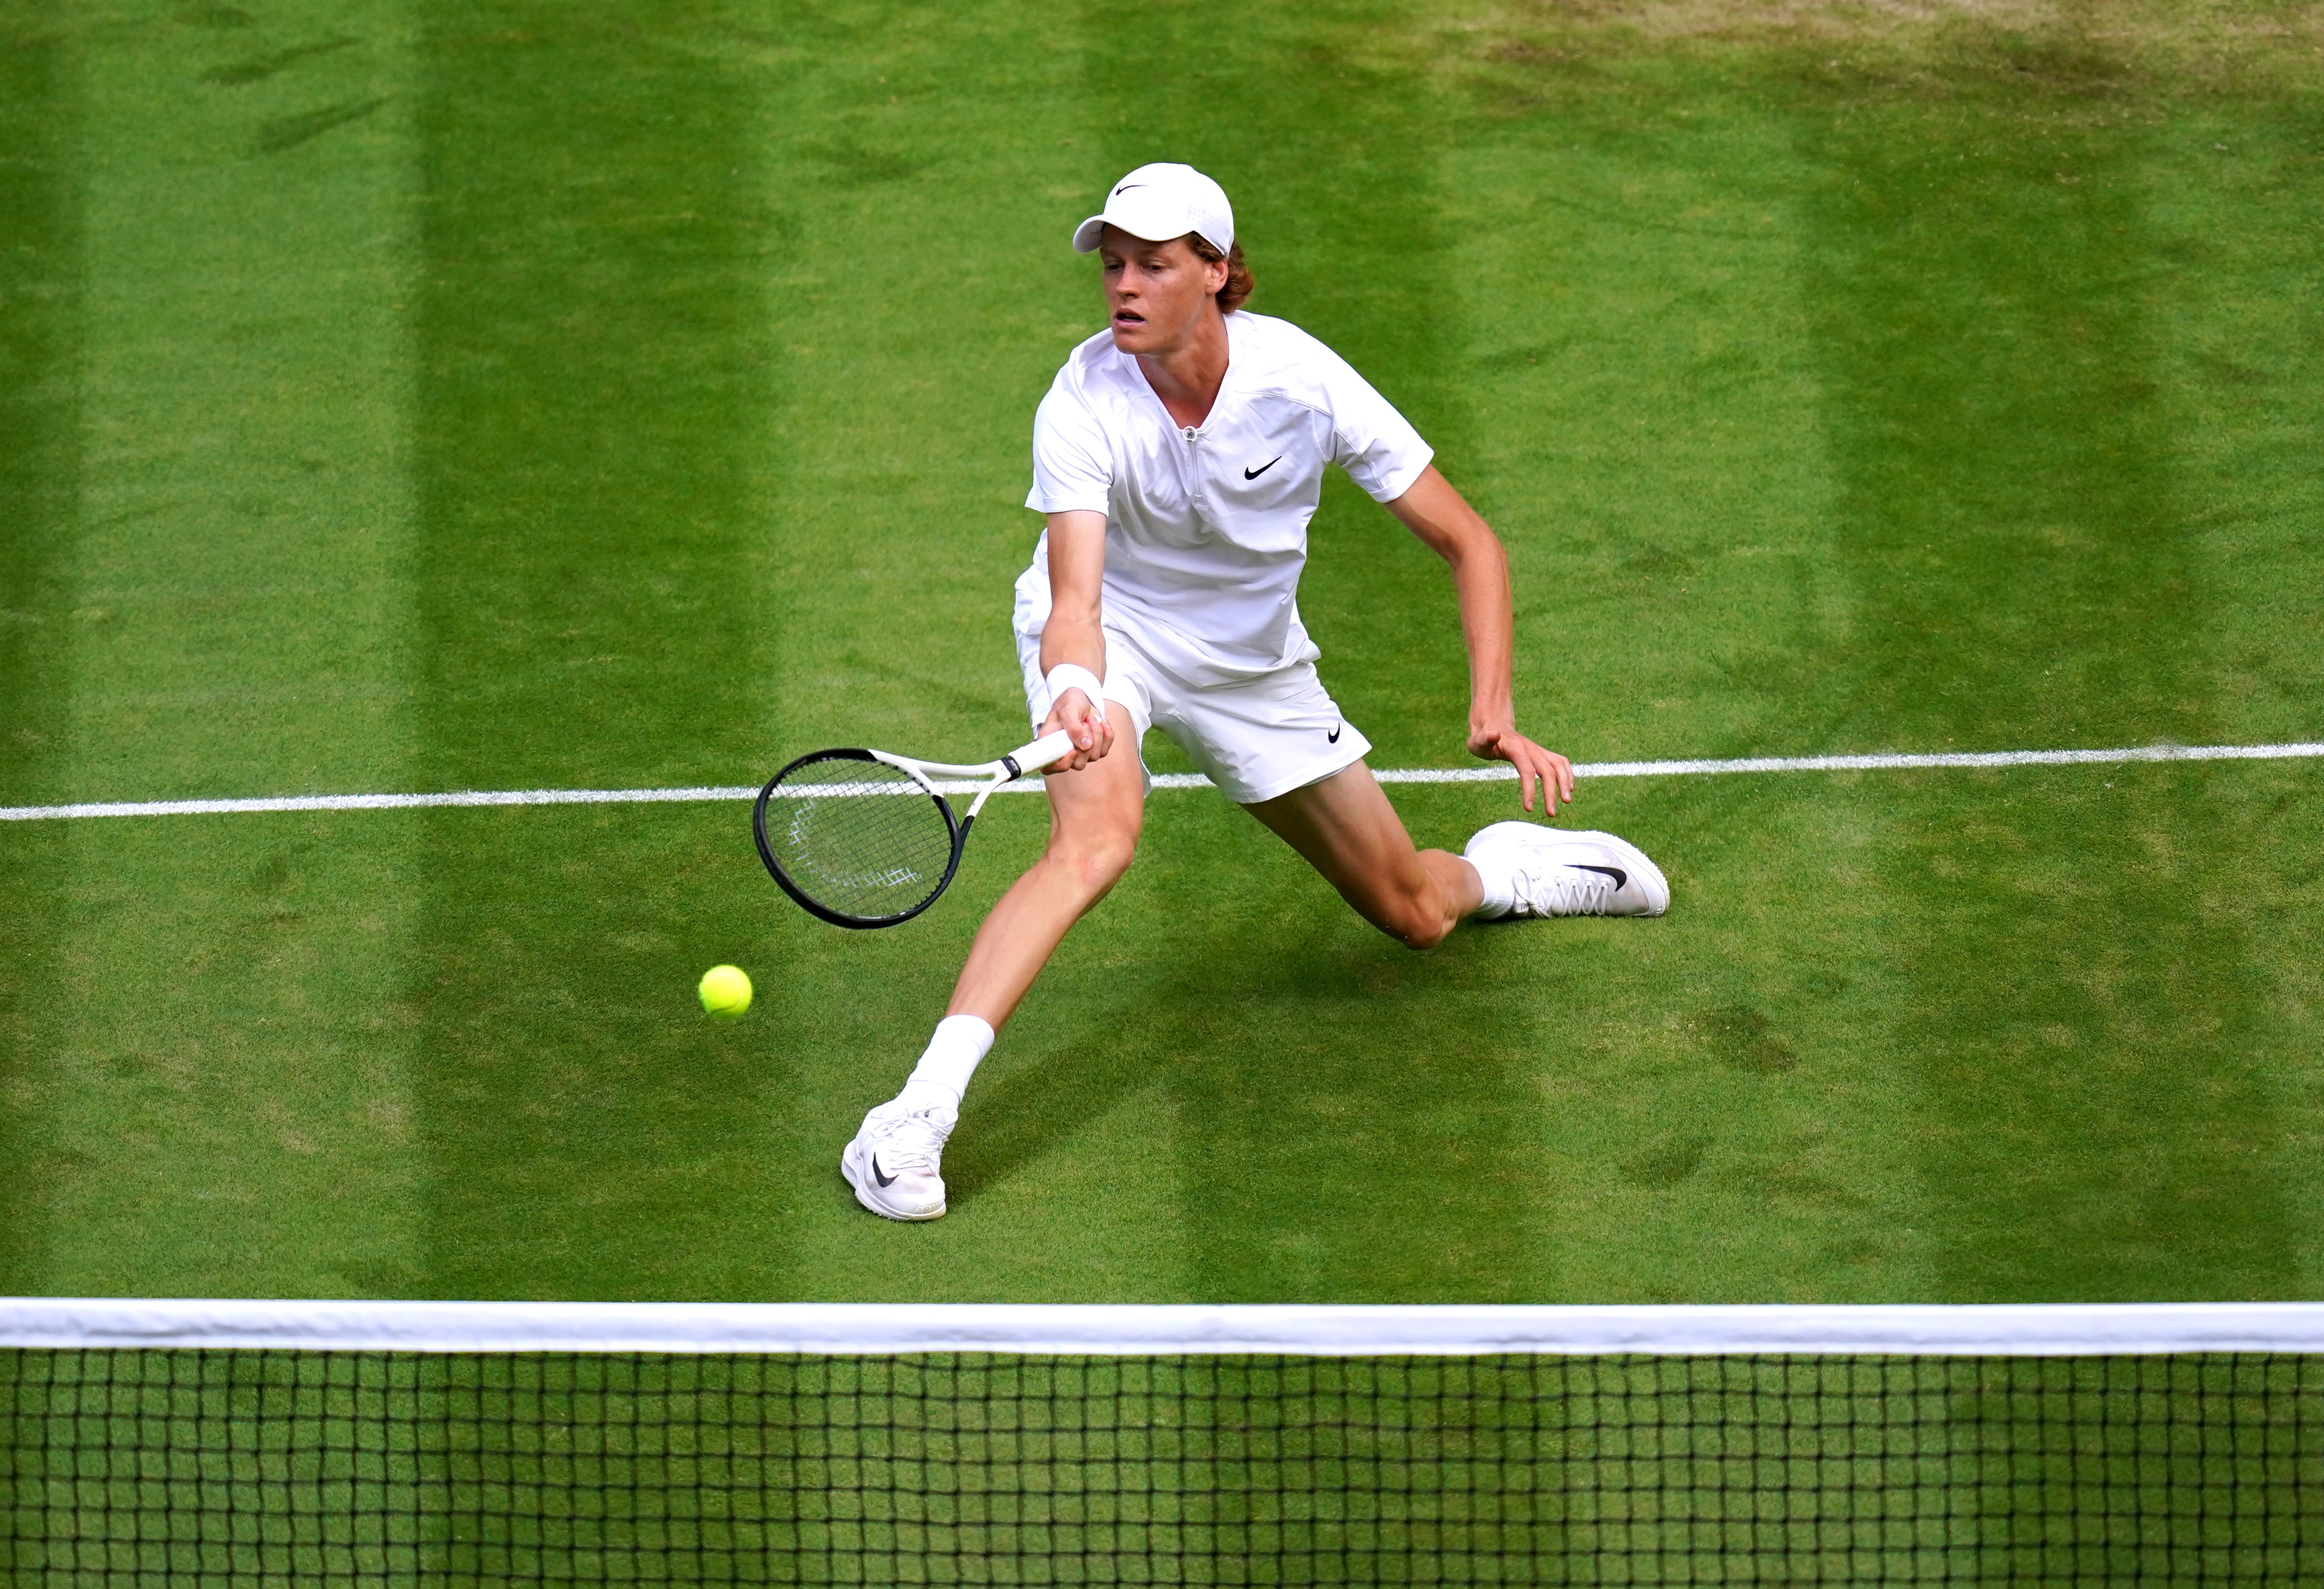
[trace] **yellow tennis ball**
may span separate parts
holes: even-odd
[[[721,965],[712,968],[703,975],[698,985],[698,995],[706,1012],[717,1019],[733,1020],[743,1014],[751,1005],[753,991],[748,975],[733,965]]]

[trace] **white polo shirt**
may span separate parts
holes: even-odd
[[[1433,453],[1411,425],[1344,361],[1314,338],[1285,320],[1238,311],[1226,317],[1231,361],[1215,403],[1201,428],[1182,428],[1168,415],[1133,356],[1116,350],[1110,329],[1087,339],[1069,356],[1038,410],[1033,442],[1034,483],[1026,505],[1043,513],[1083,509],[1107,516],[1104,619],[1134,633],[1147,654],[1190,684],[1207,687],[1264,675],[1317,658],[1295,602],[1325,466],[1337,463],[1378,502],[1403,495],[1430,463]],[[1046,531],[1018,588],[1016,628],[1038,636],[1049,612]]]

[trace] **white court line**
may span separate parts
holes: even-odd
[[[1572,768],[1577,779],[1924,769],[1965,769],[2150,762],[2324,758],[2324,742],[2232,746],[2160,745],[2080,750],[1872,754],[1581,763]],[[550,790],[400,794],[356,794],[71,804],[56,806],[0,808],[0,822],[78,818],[441,808],[730,801],[754,799],[758,786],[699,786],[682,788],[613,790]],[[1506,764],[1457,769],[1385,769],[1374,772],[1381,783],[1442,784],[1508,781],[1516,775]],[[1202,774],[1164,774],[1151,780],[1157,790],[1212,787]],[[945,793],[971,792],[984,787],[981,780],[936,783]],[[1038,792],[1041,781],[1033,778],[1003,787],[1002,792]]]

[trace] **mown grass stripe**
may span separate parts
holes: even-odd
[[[761,52],[763,16],[727,0],[595,9],[529,0],[426,0],[410,7],[420,42],[413,97],[424,282],[413,308],[418,377],[411,445],[420,504],[414,642],[424,683],[411,708],[427,787],[460,790],[493,781],[554,788],[592,779],[658,789],[699,782],[708,768],[751,764],[772,614],[757,600],[771,413],[780,397],[771,274],[789,257],[761,171],[786,77]],[[666,985],[687,982],[702,918],[698,878],[647,844],[590,845],[590,895],[622,901],[618,933],[582,910],[541,912],[530,897],[570,862],[567,827],[423,818],[415,825],[425,865],[410,1011],[418,1045],[412,1132],[424,1183],[425,1288],[451,1295],[684,1295],[770,1284],[754,1257],[746,1280],[695,1267],[716,1244],[710,1222],[754,1216],[753,1109],[735,1106],[741,1058],[639,1001],[602,994],[650,963]],[[576,1186],[603,1188],[584,1219],[565,1202]]]
[[[2076,87],[2052,79],[1996,97],[2012,47],[1994,34],[1937,69],[1941,93],[1803,93],[1798,136],[1822,169],[1803,193],[1822,434],[1839,488],[1832,531],[1851,618],[1820,663],[1844,695],[1825,734],[1930,745],[2253,742],[2283,734],[2236,726],[2276,641],[2216,578],[2205,524],[2218,501],[2184,471],[2189,305],[2247,294],[2205,263],[2190,271],[2188,220],[2216,232],[2237,211],[2209,176],[2199,210],[2169,223],[2154,210],[2156,183],[2188,163],[2164,117],[2135,107],[2153,88],[2088,90],[2135,68],[2117,46],[2060,27],[2045,47],[2086,51]],[[1859,886],[1882,901],[1887,1032],[1909,1080],[1888,1125],[1909,1148],[1921,1262],[1936,1295],[1964,1301],[2148,1299],[2292,1294],[2302,1228],[2287,1204],[2304,1126],[2291,1092],[2251,1058],[2283,1043],[2265,945],[2281,932],[2218,856],[2266,857],[2277,842],[2262,808],[2207,786],[2266,780],[2136,779],[2103,798],[2082,779],[2034,799],[1977,799],[1930,780],[1881,802]]]
[[[11,804],[114,787],[189,794],[226,770],[248,790],[370,790],[448,786],[413,759],[408,701],[424,697],[410,665],[409,292],[414,282],[405,10],[400,0],[320,0],[300,7],[169,6],[122,27],[79,5],[52,7],[68,41],[81,311],[75,344],[81,441],[78,522],[60,578],[66,734],[37,788],[8,787]],[[30,1052],[44,1238],[27,1282],[40,1289],[366,1294],[412,1283],[415,1232],[410,1021],[393,1014],[414,984],[409,883],[422,877],[409,820],[350,843],[351,818],[317,815],[253,824],[51,826],[60,862],[44,900],[56,922]],[[281,53],[329,37],[355,42],[282,60]]]
[[[1577,763],[1572,770],[1577,778],[1653,777],[1806,771],[2006,768],[2033,766],[2324,758],[2324,742],[2239,746],[2155,746],[2079,750],[1906,753]],[[0,821],[442,808],[709,802],[754,799],[758,785],[612,790],[549,790],[297,796],[0,808]],[[1382,783],[1437,784],[1507,781],[1516,775],[1506,764],[1466,769],[1376,769],[1375,777]],[[1154,777],[1153,788],[1174,790],[1212,787],[1202,774],[1169,774]],[[982,781],[939,781],[935,787],[950,794],[982,789]],[[1039,792],[1039,779],[1003,786],[1001,792]]]
[[[81,255],[78,142],[79,99],[69,40],[32,8],[9,5],[0,14],[0,786],[22,798],[53,789],[69,742],[70,595],[67,573],[77,534],[86,423],[80,409]],[[60,889],[69,830],[55,830],[0,855],[0,894],[11,906],[0,918],[0,1286],[31,1283],[47,1233],[50,1154],[39,1107],[48,1090],[51,1012],[44,995],[58,982],[57,943],[70,909]]]

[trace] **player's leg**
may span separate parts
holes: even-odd
[[[1494,823],[1473,836],[1462,855],[1417,849],[1363,759],[1370,748],[1359,729],[1345,722],[1310,663],[1229,687],[1154,697],[1154,719],[1190,751],[1225,791],[1302,854],[1365,919],[1416,949],[1438,944],[1464,916],[1659,915],[1669,897],[1661,874],[1641,852],[1609,834],[1569,832],[1532,822]]]
[[[1224,792],[1305,857],[1366,919],[1416,949],[1432,947],[1487,901],[1488,890],[1474,864],[1441,850],[1419,851],[1363,760],[1371,748],[1360,729],[1346,722],[1310,662],[1233,685],[1155,692],[1150,697],[1154,723],[1183,746]]]
[[[1530,822],[1493,823],[1472,836],[1462,857],[1439,850],[1418,851],[1367,765],[1360,762],[1274,799],[1248,803],[1246,808],[1299,851],[1366,919],[1415,949],[1434,947],[1465,917],[1613,915],[1659,915],[1667,906],[1669,890],[1657,867],[1637,847],[1609,833],[1565,831]]]
[[[946,1212],[940,1159],[971,1076],[1005,1021],[1072,925],[1107,893],[1131,863],[1141,827],[1145,786],[1136,713],[1117,700],[1106,705],[1117,739],[1111,753],[1077,771],[1045,779],[1052,827],[1043,855],[1006,892],[981,925],[944,1018],[898,1097],[872,1110],[842,1157],[843,1172],[865,1208],[897,1220],[932,1220]]]
[[[1416,949],[1434,947],[1485,901],[1484,884],[1474,864],[1443,850],[1419,851],[1368,766],[1360,760],[1326,778],[1277,798],[1249,804],[1244,808],[1284,839],[1318,871],[1366,920]]]
[[[1108,893],[1131,864],[1141,828],[1145,775],[1138,753],[1133,715],[1120,701],[1108,701],[1106,712],[1117,735],[1115,752],[1077,772],[1047,779],[1052,828],[1043,855],[999,901],[980,928],[946,1010],[947,1016],[974,1016],[995,1032],[1006,1021],[1072,925]]]

